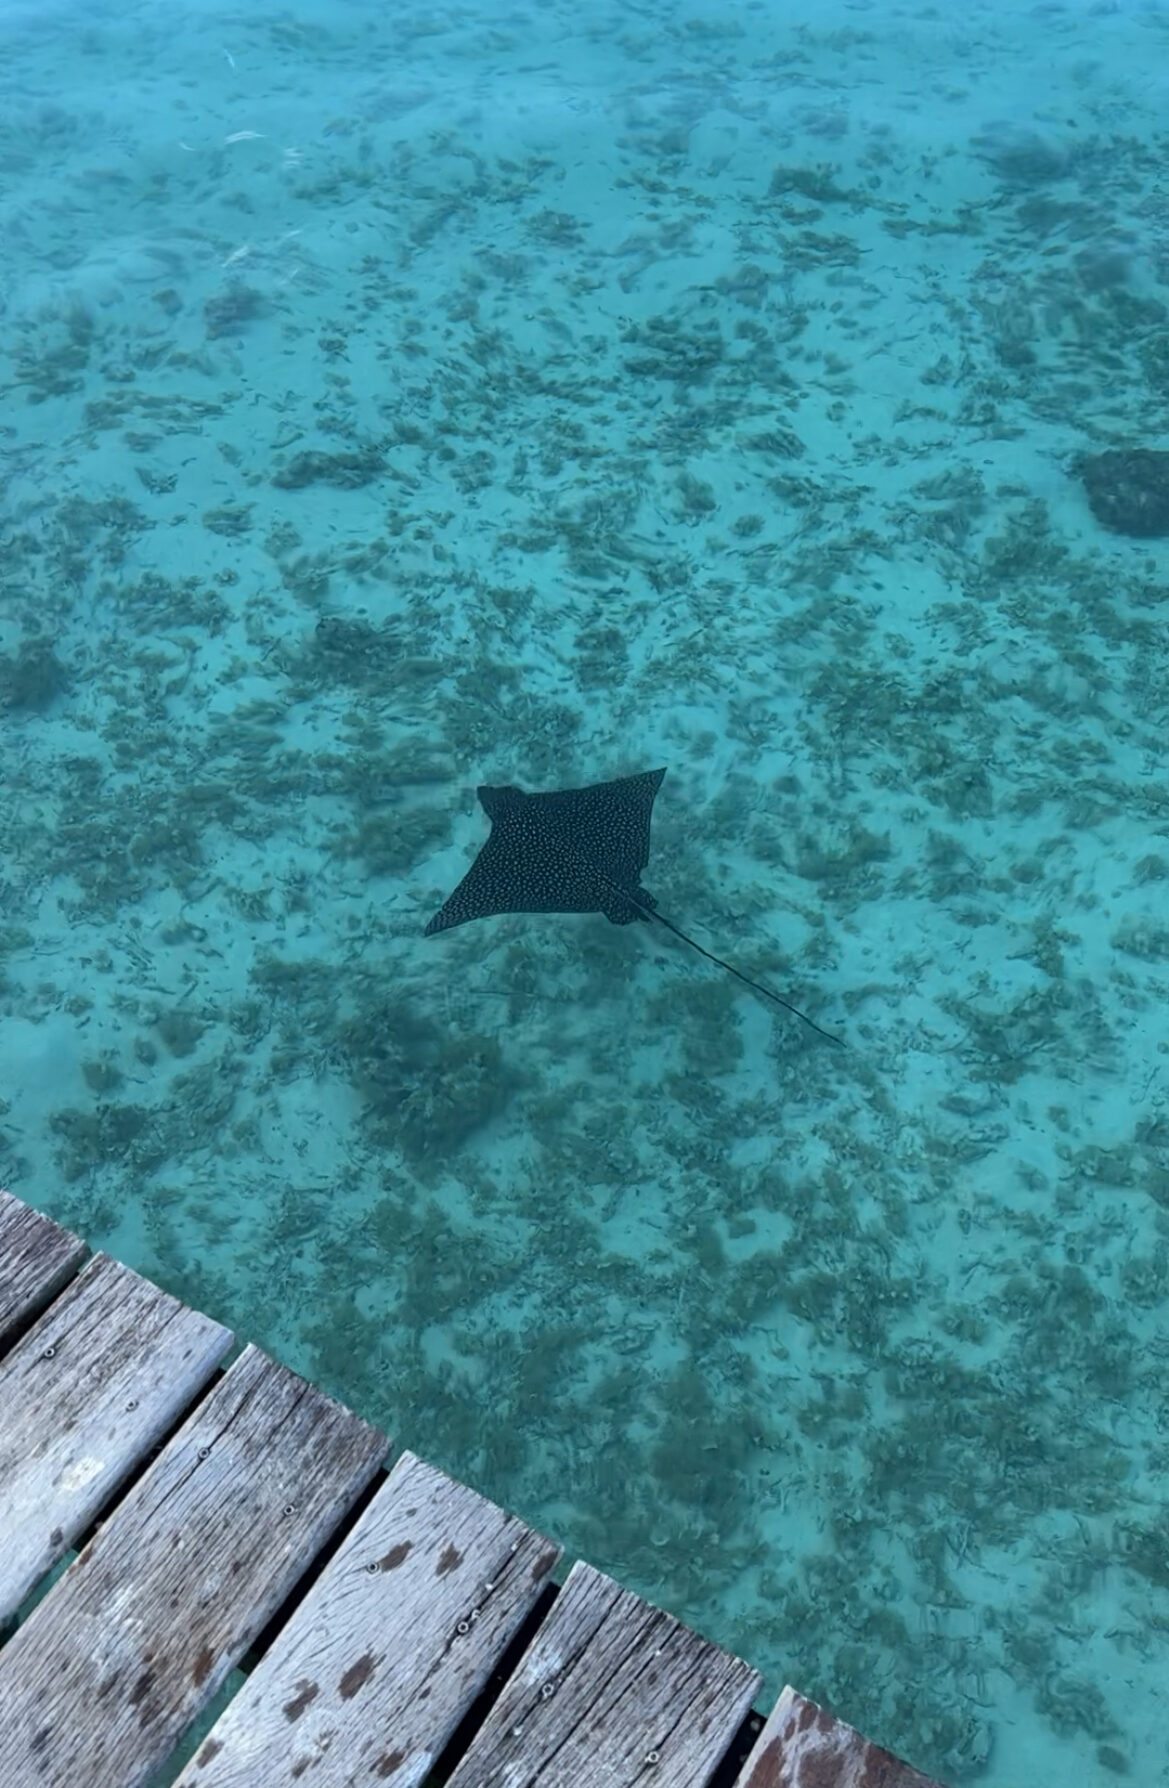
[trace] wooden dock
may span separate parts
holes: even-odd
[[[235,1337],[44,1218],[0,1191],[0,1642],[0,1788],[262,1788],[392,1784],[397,1788],[708,1788],[938,1788],[789,1687],[765,1723],[750,1711],[762,1680],[755,1671],[581,1562],[555,1587],[559,1546],[406,1451],[389,1464],[388,1438],[250,1345],[231,1361]],[[209,1726],[227,1686],[239,1686]]]

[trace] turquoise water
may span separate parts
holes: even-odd
[[[0,997],[0,1181],[318,1381],[412,1446],[611,1572],[950,1783],[1166,1782],[1169,1665],[1169,1086],[1169,559],[1165,460],[1096,457],[1169,449],[1169,13],[1162,6],[822,7],[24,6],[0,3]],[[669,918],[848,1042],[838,1050],[654,926],[585,915],[500,917],[422,937],[488,832],[476,784],[570,787],[667,765],[644,882]]]

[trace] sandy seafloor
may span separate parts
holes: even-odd
[[[0,1182],[308,1374],[404,1441],[762,1667],[952,1783],[1169,1781],[1169,785],[1169,546],[1107,532],[1090,513],[1076,455],[1169,444],[1169,12],[1162,6],[826,5],[0,6],[0,689],[4,779],[0,834]],[[569,786],[667,764],[645,882],[668,916],[848,1040],[836,1050],[656,929],[590,917],[496,918],[429,940],[421,930],[487,833],[474,785]]]

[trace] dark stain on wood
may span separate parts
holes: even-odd
[[[138,1707],[149,1693],[156,1679],[153,1669],[148,1668],[141,1672],[130,1691],[128,1699],[131,1706]]]
[[[192,1679],[195,1687],[201,1687],[211,1673],[215,1659],[215,1654],[209,1646],[204,1645],[199,1652],[192,1669]]]
[[[462,1554],[452,1543],[448,1543],[441,1555],[437,1564],[435,1574],[440,1577],[455,1569],[462,1561]]]
[[[747,1788],[785,1788],[786,1778],[783,1761],[781,1738],[773,1737],[752,1762]]]
[[[283,1711],[287,1719],[292,1722],[299,1718],[319,1693],[319,1685],[306,1679],[299,1679],[296,1686],[297,1694],[283,1706]]]
[[[406,1753],[398,1748],[390,1752],[382,1754],[375,1762],[373,1766],[373,1772],[378,1777],[384,1779],[396,1772],[405,1760]]]
[[[200,1767],[204,1767],[212,1761],[223,1748],[222,1742],[212,1736],[207,1738],[197,1755],[196,1762]]]
[[[373,1676],[375,1668],[375,1660],[372,1654],[367,1652],[343,1673],[338,1684],[341,1697],[345,1700],[351,1699],[366,1682]]]
[[[394,1570],[402,1564],[412,1549],[413,1542],[406,1541],[395,1544],[378,1562],[379,1568],[384,1571]]]

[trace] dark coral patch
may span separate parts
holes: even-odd
[[[1081,455],[1075,468],[1084,482],[1093,516],[1112,532],[1135,538],[1169,538],[1169,452],[1142,448],[1125,450],[1110,450],[1098,455]]]

